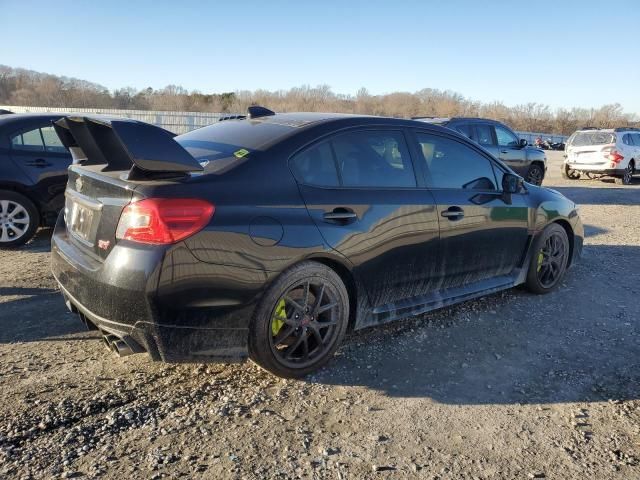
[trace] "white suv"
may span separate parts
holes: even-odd
[[[606,176],[614,177],[616,183],[627,185],[631,183],[633,174],[639,171],[640,165],[640,129],[634,128],[599,129],[590,128],[577,131],[568,138],[565,149],[565,160],[562,167],[562,173],[565,178],[572,179],[579,179],[582,173],[591,179]]]

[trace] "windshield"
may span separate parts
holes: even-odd
[[[577,147],[582,146],[601,145],[615,143],[616,139],[615,134],[608,132],[592,131],[594,132],[576,132],[568,142],[572,146]]]

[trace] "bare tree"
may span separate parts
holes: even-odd
[[[264,90],[228,92],[217,94],[208,94],[195,91],[190,92],[178,85],[171,85],[159,90],[148,88],[142,90],[126,87],[111,92],[103,86],[83,80],[58,76],[0,65],[0,104],[13,105],[59,107],[102,108],[239,113],[245,111],[249,105],[260,104],[280,112],[303,111],[326,111],[400,117],[427,116],[440,117],[463,116],[480,116],[500,120],[519,130],[568,134],[583,126],[614,127],[639,124],[638,116],[624,112],[620,104],[605,105],[599,108],[552,109],[547,105],[535,102],[509,107],[499,102],[485,103],[471,100],[456,92],[427,88],[414,92],[393,92],[381,95],[372,95],[364,86],[354,95],[335,94],[327,84],[315,86],[305,85],[287,90],[268,91]]]

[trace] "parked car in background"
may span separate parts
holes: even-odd
[[[528,145],[526,140],[520,138],[507,126],[500,122],[488,119],[459,117],[449,118],[418,117],[414,119],[450,128],[473,140],[487,150],[494,156],[499,159],[524,178],[528,182],[538,186],[542,184],[546,171],[546,155],[541,149]]]
[[[348,330],[378,325],[523,284],[536,294],[554,290],[582,250],[583,228],[574,203],[555,191],[527,184],[477,144],[449,129],[412,120],[319,113],[277,114],[260,107],[250,107],[248,118],[227,120],[176,137],[161,129],[135,120],[67,117],[55,123],[61,138],[79,160],[69,168],[65,214],[59,217],[52,239],[52,270],[69,308],[93,328],[102,331],[107,344],[120,355],[147,351],[153,359],[174,362],[228,361],[250,356],[257,364],[278,375],[297,378],[315,370],[330,359]]]
[[[568,179],[579,179],[583,174],[589,178],[613,177],[618,184],[627,185],[631,183],[640,163],[640,128],[627,128],[605,129],[590,128],[579,130],[572,134],[567,141],[565,152],[565,160],[562,166],[562,175]]]
[[[17,247],[31,239],[39,226],[53,226],[58,213],[64,204],[64,191],[67,179],[67,169],[71,161],[71,155],[61,142],[53,128],[52,122],[61,118],[61,115],[49,114],[5,114],[0,117],[0,248]]]

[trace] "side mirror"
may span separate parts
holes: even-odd
[[[523,178],[519,176],[512,173],[504,173],[502,180],[502,187],[503,193],[508,194],[515,194],[520,192],[524,186],[524,182]]]
[[[519,143],[520,147],[524,148],[525,147],[528,145],[528,141],[525,139],[520,139]]]

